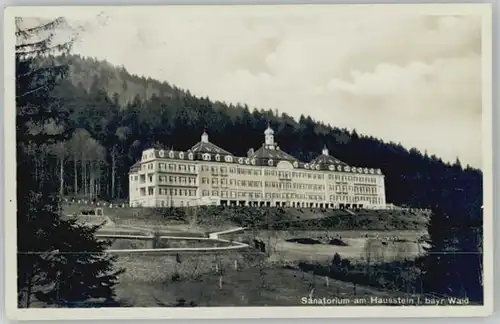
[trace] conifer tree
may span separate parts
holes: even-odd
[[[428,225],[429,240],[427,242],[429,246],[426,250],[426,254],[421,263],[423,291],[429,293],[452,297],[467,298],[475,302],[483,302],[482,269],[483,260],[482,255],[482,216],[475,215],[480,211],[468,211],[461,203],[448,199],[449,204],[435,206]]]
[[[31,26],[21,19],[16,19],[16,127],[17,171],[17,195],[18,303],[19,307],[31,307],[35,297],[38,301],[65,306],[81,305],[89,300],[104,301],[110,304],[114,298],[113,289],[120,271],[113,269],[114,258],[104,253],[108,242],[98,241],[95,236],[98,227],[88,227],[61,217],[58,177],[50,170],[57,162],[57,158],[46,153],[47,146],[66,138],[71,131],[65,114],[51,94],[55,86],[64,76],[67,70],[67,65],[57,63],[53,56],[66,53],[71,45],[71,41],[54,44],[55,29],[64,24],[63,18],[41,23],[37,22]]]

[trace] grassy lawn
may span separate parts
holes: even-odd
[[[422,245],[417,242],[423,233],[418,231],[261,231],[255,231],[249,230],[242,233],[237,233],[224,235],[220,238],[231,239],[253,245],[253,240],[256,239],[262,240],[266,245],[272,247],[271,260],[278,261],[326,261],[331,259],[335,253],[339,253],[343,257],[349,258],[354,261],[362,260],[366,254],[366,245],[368,241],[377,242],[377,248],[383,254],[386,261],[405,258],[413,258],[421,254],[423,250]],[[318,239],[323,244],[303,244],[292,241],[298,238]],[[334,238],[337,238],[345,244],[345,246],[334,245],[325,243]],[[399,241],[392,239],[396,237]]]

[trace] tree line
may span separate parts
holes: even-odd
[[[371,136],[361,135],[355,130],[341,129],[304,115],[297,120],[286,114],[270,109],[251,109],[245,104],[230,104],[194,96],[189,92],[161,82],[128,74],[124,68],[112,66],[108,63],[77,56],[64,56],[55,59],[69,65],[68,77],[54,88],[54,96],[60,103],[60,107],[68,117],[68,127],[75,130],[73,137],[59,147],[51,149],[53,154],[59,157],[60,167],[54,171],[59,173],[61,193],[67,195],[80,195],[105,199],[128,199],[128,169],[139,159],[143,150],[154,146],[186,151],[199,140],[202,132],[206,129],[212,142],[239,156],[245,156],[249,148],[259,148],[263,141],[263,131],[269,122],[275,130],[277,140],[282,149],[303,161],[309,161],[319,155],[324,145],[330,148],[330,153],[350,165],[381,169],[385,173],[387,201],[411,207],[430,208],[441,200],[443,194],[453,196],[454,201],[463,201],[468,208],[479,208],[482,203],[482,171],[468,166],[462,166],[458,158],[454,163],[447,163],[438,157],[413,148],[407,149],[398,143],[386,142]]]

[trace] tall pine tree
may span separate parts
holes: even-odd
[[[47,146],[66,138],[71,131],[65,114],[51,94],[55,86],[64,76],[68,66],[58,63],[52,56],[66,53],[71,45],[71,41],[54,44],[55,30],[65,22],[62,18],[46,22],[31,24],[21,19],[16,19],[16,110],[17,188],[18,307],[31,307],[34,300],[64,306],[84,305],[87,301],[98,301],[112,304],[114,299],[114,286],[120,271],[113,269],[114,258],[104,253],[108,243],[96,240],[95,234],[99,227],[87,227],[70,220],[63,219],[61,215],[58,179],[52,171],[57,162],[57,158],[47,154]]]
[[[433,210],[428,226],[429,241],[427,250],[421,264],[423,288],[424,292],[444,296],[466,298],[476,303],[483,303],[483,269],[482,232],[482,217],[480,210],[466,208],[458,201],[444,197],[446,204],[436,205]]]

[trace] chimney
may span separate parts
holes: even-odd
[[[252,157],[254,153],[254,149],[252,148],[250,148],[247,153],[247,157],[251,158]]]

